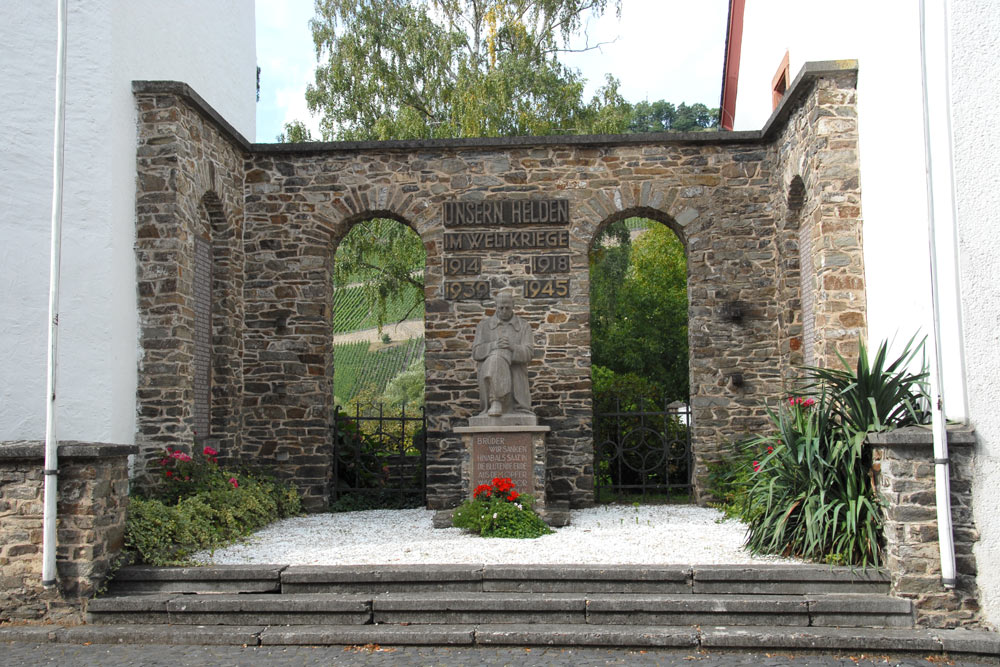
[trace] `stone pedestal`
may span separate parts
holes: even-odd
[[[569,519],[562,520],[562,512],[552,512],[546,496],[546,449],[545,436],[550,430],[549,426],[500,424],[485,424],[454,428],[456,433],[462,437],[464,446],[462,469],[463,491],[470,499],[476,487],[498,477],[511,479],[519,493],[532,495],[535,500],[535,510],[551,525],[565,525]]]
[[[885,566],[890,574],[892,595],[913,600],[917,626],[943,628],[977,625],[980,620],[974,544],[979,539],[972,515],[971,480],[976,437],[973,431],[957,428],[948,430],[951,505],[957,572],[957,587],[946,590],[941,580],[941,573],[936,506],[935,471],[932,432],[927,428],[914,426],[870,435],[867,440],[872,446],[873,470],[883,504],[885,547]]]

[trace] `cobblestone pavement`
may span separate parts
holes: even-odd
[[[872,666],[927,667],[931,665],[968,665],[997,664],[994,658],[969,658],[951,659],[936,655],[887,656],[880,654],[847,654],[768,652],[735,653],[714,651],[552,648],[394,647],[251,647],[201,646],[41,644],[6,642],[0,644],[0,665],[74,665],[177,667],[203,665],[247,666],[252,665],[379,665],[430,667],[439,665],[550,666],[577,667],[587,665],[696,665],[700,667],[753,667]]]

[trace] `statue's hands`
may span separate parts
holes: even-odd
[[[510,344],[509,340],[507,336],[501,335],[498,339],[497,344],[497,348],[500,349],[505,350],[510,348]]]

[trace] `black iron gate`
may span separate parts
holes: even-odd
[[[691,470],[690,406],[678,401],[672,402],[641,399],[624,404],[616,398],[609,411],[595,411],[594,433],[595,451],[595,497],[598,503],[633,496],[656,497],[667,502],[689,502],[692,493]]]
[[[346,496],[357,496],[370,505],[391,507],[414,506],[426,504],[426,417],[423,407],[408,414],[404,406],[387,414],[386,406],[379,404],[365,407],[356,406],[353,415],[336,407],[332,431],[333,447],[333,478],[331,486],[331,500],[335,501]]]

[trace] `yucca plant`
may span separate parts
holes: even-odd
[[[804,368],[806,383],[801,396],[790,397],[787,405],[769,413],[776,432],[752,439],[747,446],[760,455],[753,462],[753,479],[745,497],[743,516],[748,525],[747,548],[756,553],[777,553],[824,561],[865,566],[880,564],[882,517],[871,469],[871,452],[865,441],[869,433],[926,421],[927,413],[926,368],[914,373],[909,367],[923,350],[923,341],[915,345],[912,338],[898,357],[888,362],[887,344],[880,345],[874,357],[869,356],[863,343],[859,343],[859,359],[855,370],[841,357],[844,369]]]
[[[839,422],[851,425],[855,430],[869,432],[886,430],[912,424],[925,423],[929,417],[928,411],[927,366],[924,358],[925,338],[916,344],[914,336],[907,342],[902,351],[894,360],[887,362],[888,344],[884,340],[871,359],[863,342],[859,341],[858,363],[855,370],[837,353],[843,368],[806,367],[802,369],[807,383],[801,393],[814,395],[818,392],[829,392]],[[920,372],[914,372],[910,369],[919,355],[922,363]]]
[[[790,405],[770,414],[777,432],[752,440],[748,446],[759,452],[760,458],[753,462],[753,480],[747,494],[745,516],[748,523],[747,546],[752,552],[789,555],[815,560],[829,560],[864,565],[878,565],[881,517],[863,461],[864,434],[839,426],[833,403],[822,393],[818,400],[793,398]]]

